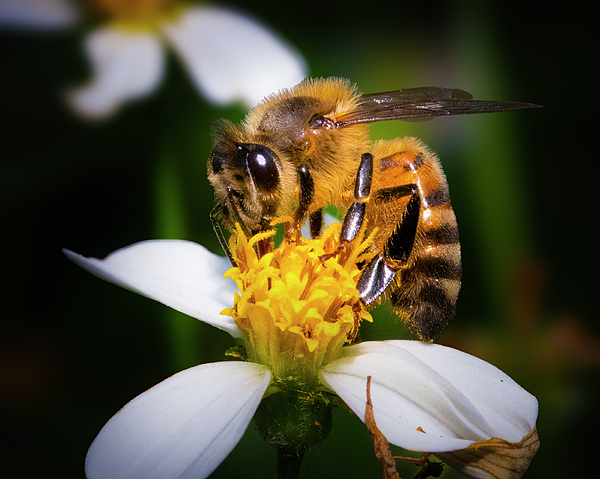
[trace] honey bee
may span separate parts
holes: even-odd
[[[294,87],[270,96],[248,113],[239,127],[224,119],[212,125],[213,150],[208,163],[208,178],[215,190],[216,204],[211,216],[219,241],[234,263],[218,221],[220,217],[230,230],[237,221],[250,235],[269,229],[272,219],[290,214],[298,225],[308,218],[312,237],[321,235],[324,207],[331,204],[346,211],[341,233],[341,244],[352,241],[366,218],[368,232],[377,229],[371,248],[374,257],[364,265],[357,287],[365,306],[389,297],[394,310],[423,341],[432,341],[444,330],[453,316],[461,283],[461,257],[457,223],[450,201],[448,185],[437,155],[419,140],[411,137],[372,142],[369,136],[369,124],[377,121],[394,120],[419,121],[439,116],[497,112],[536,107],[527,103],[472,100],[472,96],[463,90],[434,87],[415,88],[364,95],[347,80],[336,78],[306,80]]]

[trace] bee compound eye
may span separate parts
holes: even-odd
[[[213,151],[210,158],[210,162],[212,167],[213,174],[218,174],[222,172],[226,168],[228,159],[227,154],[222,152],[217,151]]]
[[[271,149],[262,145],[250,144],[252,145],[245,145],[247,150],[246,161],[248,171],[257,189],[268,192],[272,191],[278,187],[280,177],[276,162],[276,155]]]

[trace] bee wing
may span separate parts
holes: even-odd
[[[439,87],[422,87],[370,94],[363,94],[357,108],[336,118],[336,127],[344,127],[356,124],[390,120],[417,121],[426,121],[438,116],[475,114],[484,113],[500,112],[528,108],[537,108],[541,106],[528,103],[478,100],[474,100],[471,94],[459,89],[451,89]]]

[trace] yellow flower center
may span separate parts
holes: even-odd
[[[268,366],[276,379],[284,380],[294,378],[308,385],[318,383],[318,369],[341,356],[341,347],[356,337],[358,325],[363,320],[373,321],[360,299],[356,284],[361,274],[356,264],[363,258],[359,255],[368,247],[368,241],[362,242],[362,235],[351,243],[340,247],[339,239],[340,225],[336,223],[328,228],[321,238],[315,239],[284,240],[279,248],[269,247],[267,253],[260,258],[254,245],[270,241],[273,232],[259,234],[247,240],[239,225],[236,234],[232,235],[231,250],[238,265],[228,270],[225,276],[234,279],[240,292],[235,294],[234,306],[221,312],[234,318],[243,335],[249,360]]]
[[[164,21],[177,15],[182,8],[181,1],[175,0],[90,0],[92,11],[107,19],[112,23],[128,29],[153,29],[159,26]]]

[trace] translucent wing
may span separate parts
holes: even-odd
[[[417,121],[424,121],[438,116],[474,114],[500,112],[529,108],[537,108],[541,106],[536,104],[505,101],[474,100],[471,94],[459,89],[451,89],[439,87],[420,87],[372,94],[363,94],[360,103],[357,108],[336,118],[336,127],[344,127],[356,124],[390,120]]]

